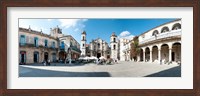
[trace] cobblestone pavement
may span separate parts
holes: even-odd
[[[179,66],[175,64],[169,64],[171,65],[163,64],[161,65],[153,63],[131,62],[133,61],[122,61],[117,64],[107,65],[99,65],[91,63],[87,64],[64,64],[54,63],[49,66],[45,66],[41,64],[21,65],[19,65],[19,77],[181,77],[181,66]]]

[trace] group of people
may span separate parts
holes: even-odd
[[[118,63],[118,60],[116,59],[106,59],[108,60],[102,59],[96,59],[96,64],[111,64]]]
[[[44,66],[50,66],[50,59],[46,60],[44,60],[43,63]]]

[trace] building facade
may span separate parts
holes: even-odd
[[[140,53],[138,56],[138,61],[149,62],[154,62],[167,63],[165,62],[177,63],[181,62],[181,24],[181,19],[179,19],[159,26],[148,31],[140,35],[139,34],[139,39]]]
[[[66,56],[70,51],[70,56],[67,57],[70,57],[72,59],[78,59],[81,52],[80,49],[80,44],[70,35],[66,35],[62,34],[62,30],[61,29],[57,27],[53,29],[51,27],[50,34],[51,35],[45,34],[41,31],[37,31],[33,30],[29,27],[28,29],[26,28],[19,28],[19,63],[22,64],[36,63],[40,63],[44,61],[50,60],[50,62],[56,62],[60,59],[65,59],[67,58],[63,56]],[[62,54],[62,52],[66,53],[62,55],[59,54]]]
[[[57,53],[59,49],[58,46],[58,39],[57,39],[46,34],[42,33],[42,31],[39,32],[39,31],[32,30],[30,27],[29,29],[23,28],[19,28],[19,61],[21,64],[30,63],[35,63],[44,62],[42,61],[47,60],[56,61],[58,54],[59,53]]]
[[[180,63],[181,61],[181,19],[177,19],[177,20],[163,24],[145,32],[138,36],[138,45],[140,50],[138,55],[136,57],[137,62],[148,62],[167,63]],[[87,52],[81,54],[85,54],[88,56],[95,56],[97,57],[102,56],[120,60],[121,61],[128,61],[132,60],[131,55],[131,43],[134,43],[133,39],[131,40],[123,38],[124,39],[118,39],[114,32],[112,33],[110,37],[110,45],[107,44],[107,43],[100,39],[93,40],[87,47],[85,31],[82,34],[82,38],[85,37],[82,41],[82,45],[80,46],[86,45],[86,47],[82,47],[83,52]],[[102,50],[103,47],[101,47],[104,43],[107,49]]]
[[[82,32],[82,36],[80,37],[82,37],[81,42],[81,51],[82,49],[81,53],[83,56],[87,56],[91,57],[93,56],[98,58],[103,57],[106,59],[110,58],[110,49],[107,42],[99,38],[93,40],[88,44],[86,44],[86,32],[84,32],[86,31]]]
[[[130,61],[131,59],[130,53],[131,47],[131,43],[133,43],[133,41],[125,38],[121,38],[120,41],[120,61]]]

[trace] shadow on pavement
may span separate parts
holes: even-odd
[[[30,71],[25,73],[19,72],[19,77],[111,77],[111,75],[107,72],[72,72],[64,71],[66,72],[60,71],[47,70],[43,69],[29,68],[21,66],[20,65],[20,70],[18,71],[26,70],[30,70]]]
[[[157,73],[151,74],[144,77],[181,77],[181,66],[177,66],[166,70],[161,71]]]
[[[50,63],[50,65],[46,65],[47,66],[82,66],[86,64],[78,64],[74,63],[70,64],[66,63],[68,64],[60,63]],[[45,66],[44,64],[40,63],[36,64],[26,64],[26,66]]]

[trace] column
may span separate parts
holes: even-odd
[[[172,57],[172,48],[169,48],[169,62],[171,62],[171,57],[172,59],[171,55]]]
[[[145,51],[144,49],[143,56],[143,62],[145,62]]]
[[[161,58],[161,49],[158,49],[158,62],[160,62]]]
[[[150,62],[152,62],[152,50],[150,48]]]

